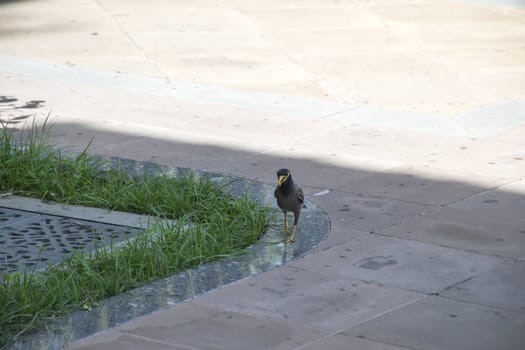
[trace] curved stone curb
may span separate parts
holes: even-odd
[[[10,345],[4,349],[59,349],[77,340],[158,310],[167,308],[175,304],[234,282],[269,270],[287,263],[307,253],[326,237],[330,229],[330,223],[327,214],[311,201],[306,200],[307,209],[303,209],[296,237],[296,242],[292,244],[285,244],[281,242],[283,238],[280,224],[271,227],[258,242],[235,255],[198,266],[102,301],[90,311],[74,311],[48,324],[44,330],[20,338],[16,343]],[[273,186],[250,180],[201,171],[163,166],[148,162],[136,162],[131,160],[111,158],[110,162],[114,165],[119,164],[124,167],[132,174],[146,173],[152,175],[163,172],[177,176],[192,172],[199,176],[208,176],[217,181],[227,181],[234,180],[227,189],[234,197],[246,192],[254,199],[270,207],[277,208],[273,196]]]

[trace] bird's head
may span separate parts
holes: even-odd
[[[283,184],[284,183],[290,179],[291,181],[291,174],[289,170],[287,169],[281,169],[277,171],[278,182],[278,186],[282,186]]]

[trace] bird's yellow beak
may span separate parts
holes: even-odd
[[[289,175],[282,175],[278,177],[278,186],[280,186],[288,179]]]

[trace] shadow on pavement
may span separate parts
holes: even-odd
[[[97,154],[151,162],[184,168],[190,167],[196,169],[253,179],[273,186],[275,182],[275,170],[284,167],[292,169],[296,181],[302,185],[309,199],[326,211],[330,218],[331,228],[328,238],[317,247],[317,251],[328,249],[364,235],[387,236],[426,243],[491,256],[498,256],[514,261],[525,257],[525,184],[522,178],[503,175],[499,180],[480,185],[481,181],[472,174],[472,181],[450,177],[441,179],[437,176],[422,176],[416,167],[397,168],[393,171],[369,170],[365,168],[336,165],[332,161],[265,153],[261,153],[212,144],[198,143],[140,135],[93,127],[80,123],[57,122],[53,127],[51,140],[59,147],[68,147],[81,150],[92,140],[91,151]],[[394,264],[395,260],[381,256],[374,256],[358,262],[360,267],[371,270]],[[23,125],[22,121],[29,120],[27,108],[20,108],[20,120],[11,118],[10,128],[17,130]],[[18,101],[4,101],[11,108],[25,105]],[[101,311],[107,317],[112,313],[106,309]],[[515,157],[513,161],[519,164],[522,160]]]
[[[525,181],[502,179],[499,187],[487,183],[486,187],[476,184],[477,177],[472,174],[472,183],[460,180],[423,177],[416,172],[387,171],[377,172],[359,168],[342,167],[326,162],[305,158],[294,158],[263,153],[259,154],[226,147],[167,140],[94,129],[84,125],[58,123],[53,128],[52,140],[62,147],[77,146],[80,150],[92,140],[91,151],[97,154],[147,161],[185,168],[191,168],[252,179],[274,186],[275,180],[275,171],[283,166],[291,169],[297,182],[303,187],[308,197],[329,213],[333,226],[332,239],[337,241],[349,239],[354,231],[367,232],[404,238],[484,254],[514,258],[525,257]]]

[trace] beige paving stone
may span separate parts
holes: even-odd
[[[350,228],[344,220],[338,219],[340,220],[332,220],[330,223],[330,231],[328,235],[324,240],[320,242],[318,246],[313,248],[311,253],[318,252],[326,250],[354,239],[369,234],[369,232],[367,232]]]
[[[510,183],[492,190],[486,191],[477,195],[458,202],[450,206],[451,209],[467,210],[483,217],[489,217],[498,218],[510,221],[517,221],[525,224],[525,219],[521,216],[525,211],[525,179]]]
[[[337,334],[329,336],[318,341],[307,345],[300,349],[311,350],[321,349],[332,350],[401,350],[406,348],[397,346],[359,338],[341,333],[337,333]]]
[[[520,100],[508,100],[499,102],[474,111],[456,116],[454,119],[473,135],[478,138],[486,137],[500,132],[518,127],[525,124],[525,102]]]
[[[273,318],[258,318],[245,314],[202,305],[191,302],[186,302],[169,310],[157,312],[154,318],[139,319],[126,323],[121,329],[122,333],[141,337],[152,338],[165,343],[202,349],[244,349],[248,348],[259,349],[271,348],[276,349],[289,349],[302,344],[310,342],[325,333],[319,331],[298,323],[288,322]],[[173,318],[174,312],[178,316]]]
[[[312,198],[320,207],[330,213],[331,221],[347,227],[350,231],[355,230],[369,232],[382,229],[407,220],[427,211],[430,210],[430,206],[418,203],[395,200],[377,197],[359,193],[349,193],[336,190],[325,195]]]
[[[424,293],[435,293],[475,275],[490,269],[502,261],[500,258],[470,253],[454,249],[438,247],[434,245],[401,239],[369,234],[365,236],[360,236],[334,247],[315,254],[309,255],[289,265],[300,268],[336,279],[351,278]]]
[[[448,207],[441,208],[397,225],[381,230],[384,234],[416,240],[449,247],[487,254],[518,258],[525,257],[525,234],[525,222],[522,217],[523,209],[523,195],[520,193],[506,192],[498,190],[493,190],[454,204]]]
[[[143,318],[133,320],[120,326],[118,332],[106,331],[84,339],[67,348],[72,350],[77,349],[106,348],[111,345],[122,346],[135,339],[137,345],[151,345],[153,349],[244,349],[248,347],[255,349],[289,349],[310,342],[319,337],[323,337],[326,333],[299,324],[271,318],[257,318],[245,314],[197,304],[190,302],[185,302],[167,310],[159,311]]]
[[[303,152],[323,152],[339,156],[356,157],[356,159],[365,159],[390,162],[395,166],[406,164],[417,164],[418,160],[433,155],[438,154],[450,148],[451,144],[460,146],[466,139],[458,137],[442,136],[437,137],[426,132],[414,132],[393,128],[384,128],[377,126],[361,125],[356,121],[345,121],[335,116],[329,119],[339,128],[337,132],[321,130],[318,135],[306,137],[293,143],[292,147]],[[425,147],[414,147],[420,144]]]
[[[301,269],[299,260],[294,267],[285,266],[249,280],[222,289],[212,294],[206,295],[196,299],[195,303],[262,317],[270,317],[300,324],[325,331],[335,331],[358,324],[386,311],[408,302],[421,298],[422,294],[400,290],[337,275],[329,276]],[[341,267],[332,266],[335,270]]]
[[[151,349],[152,350],[188,350],[188,347],[184,346],[178,346],[173,344],[169,344],[165,342],[160,342],[153,339],[142,337],[137,337],[132,335],[116,333],[98,335],[92,338],[89,338],[74,345],[67,348],[73,350],[101,350],[111,348],[119,348],[133,350]]]
[[[525,271],[525,261],[506,261],[490,270],[476,276],[471,279],[453,286],[442,293],[442,296],[489,306],[501,308],[516,312],[525,312],[525,281],[522,277]]]
[[[97,4],[91,1],[84,0],[72,7],[62,0],[51,0],[43,2],[11,4],[2,6],[2,11],[9,20],[3,21],[3,29],[10,33],[8,41],[4,35],[2,39],[3,54],[9,54],[53,60],[74,65],[85,65],[93,67],[125,71],[133,71],[139,74],[154,75],[159,75],[158,69],[144,58],[143,52],[133,44],[114,22],[111,18],[104,13]]]
[[[501,127],[499,113],[506,101],[525,99],[523,47],[525,9],[495,2],[398,0],[390,2],[358,0],[351,2],[276,0],[174,1],[84,0],[77,2],[50,0],[0,3],[0,80],[8,93],[25,101],[43,99],[47,102],[37,113],[40,119],[52,109],[58,125],[52,141],[65,146],[83,146],[94,136],[94,152],[247,176],[275,185],[275,170],[288,166],[309,197],[329,213],[332,231],[313,253],[283,268],[244,281],[86,339],[71,348],[236,349],[354,348],[391,350],[401,348],[449,349],[518,348],[523,344],[521,260],[524,256],[522,219],[525,129],[518,123]],[[472,122],[478,132],[466,130],[457,119],[485,108],[490,113]],[[412,298],[439,291],[447,298],[427,298],[413,302]]]
[[[324,129],[333,127],[330,123],[323,120],[313,120],[305,116],[304,121],[300,122],[283,117],[281,118],[264,114],[259,114],[249,111],[237,111],[225,117],[202,118],[191,123],[186,127],[190,130],[195,130],[201,133],[230,139],[235,143],[240,144],[245,148],[252,149],[269,150],[289,145],[295,139],[309,135],[315,135],[320,127]]]
[[[183,3],[146,6],[120,1],[102,1],[98,5],[87,1],[80,4],[84,9],[81,16],[60,0],[54,0],[53,5],[61,11],[49,12],[45,20],[39,17],[47,3],[39,5],[42,11],[20,15],[28,5],[6,5],[11,21],[8,30],[17,34],[1,41],[5,54],[24,55],[112,70],[210,83],[326,99],[375,102],[381,105],[440,114],[463,112],[482,103],[485,98],[495,102],[502,98],[524,96],[518,79],[523,68],[519,44],[523,31],[519,9],[502,11],[498,8],[474,4],[455,3],[452,8],[439,3],[411,2],[379,6],[375,3],[329,4],[310,2],[306,5],[273,3],[263,6],[254,2],[229,1],[210,9],[205,3],[194,4]],[[505,64],[508,74],[499,76],[484,73]],[[335,53],[348,58],[338,63],[324,64]],[[362,61],[370,66],[350,74]],[[32,23],[29,36],[21,23]],[[458,49],[448,51],[448,56],[441,53],[450,46]],[[36,40],[42,35],[48,35],[50,40]],[[476,60],[458,55],[473,54]],[[385,71],[374,79],[377,69]],[[413,77],[411,82],[406,82],[407,73]],[[53,29],[61,22],[61,30]],[[384,57],[385,64],[376,57]],[[204,15],[209,21],[200,21]],[[345,72],[344,78],[337,70]],[[29,39],[35,42],[27,46]],[[389,69],[393,65],[399,69]]]
[[[455,73],[451,73],[448,68],[425,57],[415,60],[413,56],[420,56],[419,50],[410,49],[392,53],[382,51],[363,53],[359,52],[348,55],[340,54],[336,56],[301,58],[301,62],[322,81],[328,92],[346,102],[357,102],[417,112],[429,113],[444,116],[481,106],[487,98],[487,94],[472,87]],[[439,106],[427,97],[433,96],[440,101]],[[399,68],[394,71],[391,70],[392,64]],[[411,76],[408,81],[401,78],[407,76]],[[389,59],[385,61],[383,55],[388,55]],[[411,96],[409,101],[404,97]]]
[[[486,349],[503,348],[511,350],[522,348],[525,336],[522,330],[525,324],[525,315],[480,305],[431,296],[389,313],[356,327],[343,331],[347,334],[368,339],[411,348],[438,349]],[[505,327],[501,327],[504,321]]]
[[[507,130],[501,132],[490,136],[488,139],[493,140],[500,142],[503,142],[508,145],[515,145],[513,146],[522,145],[522,147],[525,143],[524,139],[525,131],[525,125],[517,127]]]
[[[456,173],[457,180],[472,184],[490,188],[498,186],[508,182],[519,180],[525,170],[525,166],[522,160],[525,155],[523,147],[510,144],[498,143],[472,142],[466,141],[461,144],[456,145],[454,149],[445,150],[442,152],[434,152],[423,158],[414,161],[414,163],[426,169],[452,169],[443,173]]]
[[[357,192],[368,195],[433,205],[446,205],[485,191],[489,188],[496,187],[507,182],[507,179],[473,178],[471,174],[459,173],[438,168],[426,167],[399,166],[377,174],[372,174],[365,178],[349,182],[336,188],[339,190]]]
[[[520,91],[524,85],[524,80],[523,75],[524,71],[522,67],[506,69],[500,66],[492,69],[488,68],[486,72],[478,73],[469,78],[471,84],[475,86],[486,85],[484,88],[487,93],[491,95],[491,100],[495,102],[498,101],[500,96],[507,98],[523,99],[523,96]],[[519,58],[522,59],[523,55],[522,53]]]
[[[57,119],[51,118],[51,124],[49,132],[52,137],[52,143],[58,147],[69,149],[82,150],[89,146],[90,152],[114,156],[119,156],[120,152],[124,157],[124,151],[130,152],[131,150],[126,148],[126,145],[146,138],[150,132],[145,128],[120,122],[97,120],[99,121],[92,120],[88,127],[83,119],[79,119],[61,120],[58,116]],[[110,150],[115,147],[120,148],[113,153]],[[137,148],[136,152],[142,151]]]
[[[436,137],[427,133],[417,133],[387,128],[351,124],[347,123],[336,132],[328,132],[298,140],[293,143],[292,147],[306,153],[324,152],[342,157],[355,158],[354,163],[347,163],[351,167],[360,167],[360,163],[366,168],[373,170],[381,170],[368,164],[387,165],[390,160],[393,169],[399,165],[401,169],[408,171],[408,175],[427,177],[439,179],[440,172],[443,180],[462,182],[476,186],[491,188],[513,180],[519,179],[521,173],[525,172],[521,145],[522,133],[520,127],[510,131],[508,142],[504,137],[507,133],[486,140],[447,136]],[[389,169],[385,166],[383,172]],[[425,145],[420,147],[414,145]]]
[[[370,159],[349,156],[349,157],[340,154],[319,152],[312,153],[298,150],[293,147],[287,147],[284,144],[282,148],[277,148],[268,152],[257,153],[247,159],[236,162],[233,165],[238,172],[244,176],[250,177],[265,174],[264,180],[274,182],[275,180],[275,172],[281,168],[287,168],[291,170],[297,182],[302,186],[309,186],[326,189],[333,189],[343,184],[352,179],[359,179],[370,175],[375,172],[390,168],[398,163],[387,161],[377,161]]]

